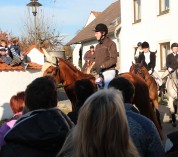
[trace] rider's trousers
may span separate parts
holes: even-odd
[[[105,71],[102,73],[104,78],[104,82],[105,82],[104,88],[107,88],[110,81],[115,77],[116,73],[116,71],[114,70],[108,70],[106,71]]]

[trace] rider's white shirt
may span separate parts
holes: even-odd
[[[177,55],[177,52],[172,54],[175,56]]]
[[[150,61],[150,52],[145,52],[147,53],[144,53],[145,58],[145,62],[148,64]]]

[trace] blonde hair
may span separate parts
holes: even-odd
[[[122,94],[119,90],[109,89],[101,90],[97,92],[87,99],[80,111],[77,124],[73,131],[72,135],[72,139],[74,143],[74,156],[79,157],[118,157],[129,157],[140,156],[137,151],[130,138],[127,120],[124,107]]]

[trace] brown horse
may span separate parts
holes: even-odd
[[[154,107],[156,111],[156,116],[160,126],[161,128],[160,112],[159,114],[158,105],[158,97],[157,84],[154,78],[148,73],[147,69],[143,66],[142,61],[141,63],[137,63],[137,64],[132,63],[132,66],[130,68],[130,73],[136,74],[137,75],[145,81],[148,87],[149,91],[149,96],[151,103]]]
[[[128,72],[136,74],[140,77],[143,78],[147,85],[149,90],[149,95],[150,99],[153,104],[156,110],[157,109],[158,111],[158,97],[157,84],[154,78],[149,74],[147,70],[143,65],[144,64],[140,63],[135,64],[133,62],[131,68],[130,66],[130,71]]]
[[[95,82],[95,78],[94,76],[89,74],[85,74],[80,71],[70,63],[66,61],[63,59],[59,58],[57,61],[56,65],[53,63],[44,63],[43,68],[46,67],[48,68],[45,70],[44,71],[43,76],[49,75],[55,77],[57,83],[62,83],[62,87],[63,86],[66,93],[68,97],[71,102],[72,106],[72,107],[73,112],[76,108],[76,98],[75,93],[73,89],[74,89],[74,85],[75,81],[83,79],[89,79],[95,86],[97,89]]]
[[[62,59],[58,59],[60,60],[56,60],[56,64],[53,63],[55,62],[48,64],[50,63],[45,63],[44,66],[45,68],[45,64],[47,64],[47,66],[45,69],[43,68],[44,71],[43,76],[49,75],[54,76],[58,83],[62,83],[64,87],[66,93],[68,97],[72,104],[72,109],[75,110],[76,106],[76,99],[74,91],[74,82],[81,79],[90,79],[93,84],[95,84],[95,77],[91,75],[87,74],[84,74],[81,72],[71,64]],[[142,114],[151,119],[155,124],[157,128],[161,138],[163,138],[162,132],[160,127],[155,116],[155,114],[149,102],[149,95],[148,88],[145,82],[141,78],[134,74],[129,73],[125,73],[121,75],[119,75],[128,79],[134,84],[136,92],[135,93],[134,102]]]

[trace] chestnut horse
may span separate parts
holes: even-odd
[[[58,83],[62,83],[62,88],[63,86],[66,93],[66,94],[71,102],[72,106],[72,108],[73,112],[76,108],[76,98],[75,93],[73,89],[74,89],[74,85],[75,81],[83,79],[89,79],[94,85],[97,89],[97,87],[95,83],[95,78],[93,75],[89,74],[85,74],[80,71],[69,62],[64,60],[65,59],[60,58],[58,59],[56,64],[47,62],[44,63],[43,68],[43,76],[49,75],[55,77],[56,82]],[[44,67],[46,67],[46,70],[44,70]]]
[[[130,70],[129,72],[137,75],[145,81],[148,87],[149,91],[149,96],[150,100],[154,107],[156,111],[156,116],[160,126],[161,126],[160,114],[158,108],[158,93],[157,88],[158,90],[157,84],[154,78],[150,75],[145,67],[144,67],[142,62],[140,63],[136,63],[135,65],[132,61],[132,67],[131,65]]]
[[[135,64],[133,62],[131,68],[130,66],[130,71],[128,72],[136,74],[140,77],[143,78],[147,85],[149,90],[149,95],[150,99],[153,104],[156,110],[157,109],[158,111],[158,93],[157,88],[158,90],[157,84],[154,78],[149,74],[147,70],[143,65],[144,64],[140,63]]]
[[[68,97],[71,102],[73,112],[76,108],[76,99],[74,91],[74,85],[75,81],[82,79],[89,79],[96,86],[95,82],[95,78],[94,76],[89,74],[85,74],[80,71],[71,64],[63,59],[62,60],[61,58],[56,60],[56,64],[53,63],[55,62],[50,63],[46,62],[43,66],[43,72],[44,70],[43,76],[49,75],[54,76],[58,83],[62,83],[65,91]],[[141,78],[134,74],[128,73],[122,73],[124,74],[119,75],[128,79],[134,84],[135,88],[135,93],[134,102],[142,114],[151,119],[154,123],[157,128],[161,138],[163,139],[163,135],[160,127],[158,123],[154,112],[149,102],[149,95],[148,88],[145,82]]]

